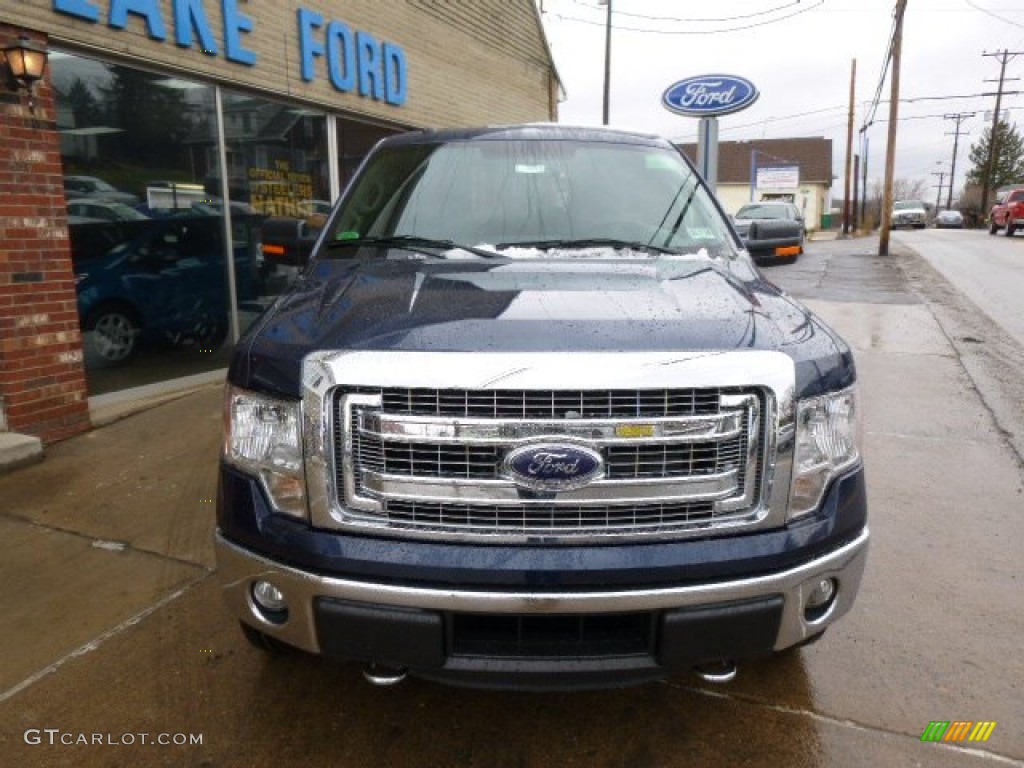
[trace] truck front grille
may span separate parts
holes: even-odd
[[[494,538],[551,537],[659,536],[729,526],[749,519],[759,505],[763,445],[764,397],[760,390],[693,389],[536,391],[447,390],[360,387],[337,389],[332,397],[337,505],[349,524],[389,530],[395,534]],[[561,491],[537,491],[521,487],[505,468],[505,454],[526,443],[561,440],[584,444],[601,455],[604,471],[586,487]]]

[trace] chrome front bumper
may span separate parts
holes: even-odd
[[[318,597],[376,606],[497,615],[547,615],[670,610],[737,602],[775,595],[782,596],[785,605],[773,650],[780,651],[820,632],[850,609],[859,588],[866,561],[869,535],[866,527],[855,540],[814,560],[788,570],[751,578],[669,588],[610,591],[566,592],[488,591],[427,588],[365,582],[315,575],[273,562],[225,540],[218,531],[215,540],[219,576],[228,608],[244,622],[273,637],[311,653],[320,653],[313,604]],[[252,584],[258,580],[270,581],[283,593],[288,605],[288,619],[278,625],[264,618],[252,601]],[[824,615],[811,622],[804,617],[804,606],[808,592],[823,578],[834,578],[839,586],[833,605]]]

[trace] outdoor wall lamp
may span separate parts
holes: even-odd
[[[34,86],[43,76],[48,56],[47,50],[45,46],[32,40],[22,33],[15,41],[3,47],[2,52],[3,62],[6,66],[6,73],[9,84],[13,84],[14,89],[23,89],[27,91],[29,96],[29,109],[34,112]]]

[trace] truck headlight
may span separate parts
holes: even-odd
[[[793,476],[790,495],[789,520],[809,513],[817,508],[830,481],[841,472],[855,463],[860,457],[860,415],[855,386],[842,391],[817,398],[800,401],[797,408],[797,414]]]
[[[223,454],[226,462],[259,477],[275,511],[304,519],[308,517],[306,499],[301,430],[301,410],[300,403],[270,397],[228,385],[225,397],[225,435]]]

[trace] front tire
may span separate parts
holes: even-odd
[[[118,305],[106,305],[98,308],[91,313],[85,324],[86,337],[84,340],[89,357],[101,366],[114,366],[125,362],[131,358],[137,350],[140,327],[133,313],[125,307]]]
[[[1015,227],[1013,223],[1008,220],[1006,224],[1005,235],[1007,237],[1012,237],[1015,232]]]
[[[996,223],[994,219],[991,219],[989,226],[988,231],[990,235],[994,235],[998,232],[999,228],[998,224]]]

